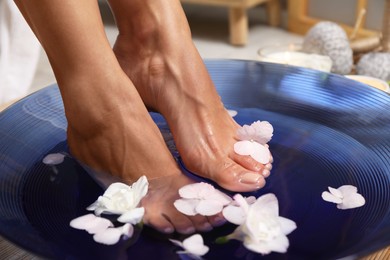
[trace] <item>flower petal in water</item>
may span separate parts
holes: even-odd
[[[355,186],[351,185],[343,185],[336,189],[331,187],[328,187],[329,192],[325,190],[322,194],[322,198],[326,201],[331,202],[337,204],[337,208],[340,209],[350,209],[360,207],[364,205],[365,203],[365,199],[362,195],[357,192],[357,188]]]
[[[240,140],[255,141],[261,144],[265,144],[269,142],[271,139],[273,135],[273,128],[271,124],[269,122],[265,121],[257,121],[249,125],[245,125],[238,129],[237,134],[237,135]]]
[[[60,164],[64,161],[65,155],[61,153],[53,153],[45,156],[42,161],[44,164],[51,165],[56,165]]]
[[[112,245],[117,243],[122,235],[123,235],[127,238],[128,238],[132,237],[134,229],[132,225],[130,224],[125,224],[125,225],[115,228],[108,228],[100,232],[94,234],[93,238],[96,242],[107,245]]]
[[[202,236],[198,234],[196,234],[189,237],[187,238],[181,242],[177,240],[170,239],[171,242],[178,246],[183,248],[185,250],[181,251],[178,251],[179,254],[186,254],[195,259],[201,259],[201,256],[205,255],[209,250],[209,247],[208,247],[204,244]]]
[[[104,218],[98,217],[92,214],[88,214],[74,219],[70,222],[70,226],[76,229],[84,230],[91,234],[99,233],[100,232],[110,227],[113,227],[113,225],[109,220]]]
[[[287,235],[297,228],[294,221],[279,216],[279,211],[278,200],[274,194],[266,194],[258,198],[253,204],[249,204],[239,193],[233,197],[237,203],[242,209],[241,214],[244,214],[237,222],[237,218],[232,214],[236,214],[230,209],[222,212],[228,221],[233,219],[236,223],[240,223],[234,232],[227,237],[233,239],[241,240],[246,248],[257,253],[266,254],[273,252],[285,253],[289,245]]]
[[[122,217],[120,217],[122,223],[126,220],[133,222],[137,219],[139,220],[143,217],[138,214],[145,211],[141,210],[134,211],[138,206],[142,198],[146,195],[148,188],[148,182],[145,176],[143,176],[131,186],[119,182],[111,184],[107,189],[104,194],[97,199],[94,203],[90,205],[87,209],[88,210],[94,211],[97,216],[103,213],[108,213],[112,214],[125,215]]]
[[[200,214],[205,216],[209,216],[217,214],[222,211],[223,207],[229,204],[232,200],[229,196],[216,189],[211,185],[207,183],[201,182],[187,185],[179,189],[179,194],[182,198],[175,201],[174,204],[177,210],[184,214],[194,216],[192,215]]]
[[[267,146],[254,141],[253,141],[243,140],[245,141],[240,141],[235,143],[234,146],[234,150],[237,154],[242,155],[248,155],[260,163],[265,164],[269,162],[270,158],[270,152]]]

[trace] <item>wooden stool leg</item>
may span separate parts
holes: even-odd
[[[279,26],[280,22],[280,11],[281,13],[280,6],[280,1],[278,0],[269,0],[267,3],[267,10],[268,22],[270,26]]]
[[[229,8],[229,19],[230,39],[230,43],[234,45],[244,45],[247,43],[248,27],[248,19],[247,15],[246,10],[245,8],[236,7],[233,7]]]

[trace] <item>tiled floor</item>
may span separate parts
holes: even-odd
[[[242,47],[233,46],[229,44],[228,14],[227,9],[220,7],[208,7],[189,5],[184,5],[185,9],[191,28],[194,42],[203,58],[256,59],[257,57],[257,51],[260,47],[274,44],[283,43],[302,42],[302,36],[292,34],[281,28],[274,28],[266,26],[266,14],[264,9],[260,6],[249,11],[250,22],[248,44]],[[55,79],[46,56],[42,50],[40,62],[36,75],[32,84],[31,90],[32,92],[55,82]],[[117,35],[117,31],[112,18],[107,7],[102,6],[102,11],[106,27],[107,35],[111,44],[113,44]]]

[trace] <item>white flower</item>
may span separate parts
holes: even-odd
[[[325,190],[322,194],[322,198],[326,201],[336,203],[338,209],[350,209],[360,207],[364,205],[365,204],[365,200],[363,196],[361,194],[357,193],[357,189],[355,186],[349,185],[344,185],[336,189],[331,187],[328,187],[329,192]]]
[[[196,234],[189,237],[181,242],[177,240],[170,239],[171,242],[178,246],[182,247],[185,250],[181,251],[176,252],[182,254],[186,254],[195,259],[201,259],[201,256],[205,255],[209,250],[209,247],[205,246],[203,240],[202,236],[198,234]]]
[[[227,220],[239,225],[233,233],[228,236],[227,238],[241,240],[246,248],[252,251],[263,254],[268,254],[273,251],[281,253],[285,253],[289,245],[289,242],[286,235],[287,235],[297,228],[294,221],[279,216],[278,200],[274,194],[267,194],[260,197],[253,204],[249,205],[247,201],[239,194],[234,196],[235,201],[240,205],[240,209],[234,206],[227,206],[223,211],[223,215]]]
[[[251,156],[255,160],[263,164],[269,163],[270,157],[270,152],[266,144],[270,141],[273,135],[273,127],[269,122],[265,121],[257,121],[249,125],[245,125],[237,130],[237,135],[240,140],[234,144],[234,150],[237,154],[246,156],[247,155]]]
[[[103,213],[116,214],[121,215],[118,219],[119,222],[126,223],[136,224],[140,222],[144,214],[144,208],[140,207],[139,209],[138,206],[142,198],[146,195],[148,188],[148,182],[145,176],[143,176],[131,186],[125,185],[127,184],[117,182],[110,185],[102,196],[101,196],[91,205],[86,210],[93,210],[97,216]]]
[[[263,145],[254,141],[250,141],[244,140],[246,141],[240,141],[235,143],[234,146],[234,150],[237,154],[242,155],[248,155],[258,162],[264,164],[268,163],[270,159],[270,153],[269,148],[265,145]]]
[[[211,185],[207,183],[201,182],[187,185],[179,189],[179,194],[182,199],[175,200],[174,205],[177,210],[184,214],[192,216],[199,214],[205,216],[211,216],[217,214],[222,211],[223,207],[229,204],[232,200],[229,196],[216,189]]]
[[[269,142],[271,139],[273,135],[273,128],[271,124],[269,122],[265,121],[257,121],[249,125],[245,125],[238,129],[237,134],[237,135],[240,140],[255,141],[261,144],[265,144]]]
[[[61,164],[64,160],[65,155],[61,153],[52,153],[54,154],[49,154],[43,158],[42,162],[45,164],[50,165],[56,165]]]
[[[134,230],[133,226],[130,224],[126,224],[122,226],[115,228],[111,222],[107,219],[96,216],[92,214],[88,214],[74,219],[70,222],[70,226],[76,229],[85,230],[90,234],[94,235],[93,238],[96,242],[108,245],[112,245],[117,243],[122,235],[128,238],[132,237]]]

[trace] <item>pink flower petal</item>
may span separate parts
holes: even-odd
[[[220,202],[213,200],[201,200],[196,207],[195,211],[199,214],[205,216],[212,216],[217,214],[221,212],[223,208],[223,204],[220,203]]]
[[[240,141],[235,143],[234,146],[234,150],[237,154],[242,155],[251,155],[254,151],[255,147],[253,145],[252,146],[253,142],[245,140],[244,141]]]
[[[195,209],[199,202],[199,200],[185,199],[179,199],[174,202],[174,205],[178,211],[186,215],[193,216],[197,214],[196,210]]]
[[[264,164],[268,163],[270,159],[270,153],[269,149],[265,146],[256,142],[254,142],[252,143],[253,149],[254,151],[249,155],[258,162]]]
[[[201,183],[195,183],[186,185],[179,189],[179,194],[182,198],[191,199],[197,199],[200,197],[202,193],[205,194],[214,192],[215,188],[210,184],[203,182],[199,182]]]

